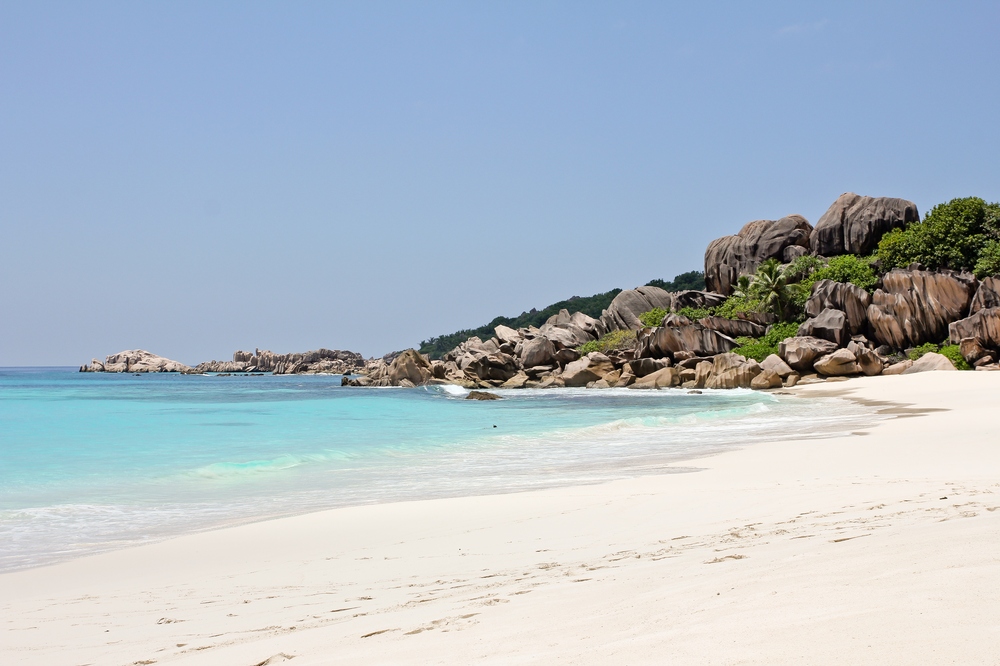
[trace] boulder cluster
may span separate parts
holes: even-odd
[[[917,265],[885,272],[872,292],[853,284],[824,279],[814,282],[804,309],[807,317],[793,336],[780,341],[776,352],[759,361],[734,353],[739,337],[761,338],[771,333],[776,317],[761,313],[743,313],[732,319],[713,315],[692,320],[681,313],[716,308],[732,294],[741,276],[753,274],[763,262],[774,259],[786,264],[808,253],[819,258],[848,254],[868,255],[884,234],[920,219],[914,203],[896,198],[876,198],[847,193],[837,199],[814,227],[801,215],[749,222],[736,234],[711,241],[705,254],[706,290],[669,292],[651,285],[620,292],[598,318],[563,309],[539,327],[513,328],[498,325],[489,339],[470,338],[434,361],[411,349],[367,361],[354,352],[321,350],[280,355],[268,351],[236,352],[232,361],[202,363],[193,368],[139,350],[123,352],[83,367],[80,371],[227,373],[270,372],[276,374],[319,373],[343,374],[345,386],[411,386],[452,383],[470,388],[623,387],[638,388],[773,388],[854,375],[895,374],[956,368],[946,356],[930,352],[913,361],[907,352],[923,345],[949,339],[975,369],[997,369],[1000,358],[1000,278],[976,279],[972,274],[945,270],[929,271]],[[645,325],[640,316],[658,308],[666,313],[655,327]],[[604,344],[618,330],[614,344]]]

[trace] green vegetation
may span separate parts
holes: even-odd
[[[668,311],[662,308],[655,308],[649,311],[639,314],[639,319],[642,324],[647,327],[659,327],[663,319],[668,313]]]
[[[825,265],[817,269],[808,276],[809,286],[822,279],[829,279],[836,282],[850,283],[871,292],[878,281],[878,276],[872,266],[873,258],[862,258],[855,255],[848,254],[830,258]]]
[[[779,343],[785,339],[796,335],[798,328],[798,324],[792,322],[774,324],[762,338],[740,337],[735,340],[739,345],[733,352],[758,361],[762,361],[771,354],[777,354]]]
[[[677,310],[677,314],[686,317],[692,321],[696,321],[703,318],[708,317],[713,315],[714,308],[704,308],[684,307]]]
[[[419,352],[428,356],[432,359],[439,359],[446,353],[470,337],[477,336],[484,340],[488,339],[494,335],[494,328],[499,325],[504,325],[515,329],[530,326],[541,326],[550,317],[565,308],[571,312],[579,311],[592,317],[599,317],[621,290],[614,289],[607,292],[587,297],[575,296],[548,306],[540,310],[533,309],[516,317],[497,317],[489,323],[478,328],[458,331],[454,333],[431,338],[420,343]]]
[[[928,353],[936,352],[941,354],[948,358],[958,370],[971,370],[971,366],[967,363],[961,353],[958,345],[941,343],[942,344],[926,343],[908,351],[908,357],[912,360],[916,360]]]
[[[672,281],[666,281],[659,279],[652,280],[645,286],[654,286],[673,292],[687,290],[705,290],[704,272],[700,271],[690,271],[676,276]]]
[[[1000,203],[988,203],[979,197],[955,198],[947,203],[937,205],[927,214],[922,222],[916,222],[903,229],[894,230],[882,237],[875,254],[886,270],[919,262],[929,269],[948,268],[958,270],[973,270],[979,278],[995,273],[1000,266]]]
[[[598,340],[589,341],[576,349],[582,355],[597,351],[604,353],[615,350],[630,348],[635,345],[636,337],[636,332],[631,330],[617,330],[608,333]]]

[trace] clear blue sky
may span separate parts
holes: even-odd
[[[814,222],[842,191],[911,198],[921,210],[959,195],[1000,200],[1000,5],[994,2],[666,3],[499,2],[495,3],[92,3],[0,2],[0,365],[80,364],[126,348],[143,348],[187,363],[229,357],[236,348],[296,351],[326,346],[376,355],[567,297],[632,286],[701,267],[705,244],[751,220],[799,213]]]

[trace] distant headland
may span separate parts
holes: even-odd
[[[704,273],[694,271],[627,290],[614,290],[586,298],[577,297],[512,318],[498,317],[490,325],[433,338],[416,348],[368,359],[355,352],[323,349],[301,353],[277,354],[264,350],[234,352],[232,361],[209,361],[192,367],[140,350],[123,351],[79,368],[83,372],[178,372],[188,374],[341,374],[345,385],[362,387],[455,384],[470,388],[628,387],[739,388],[769,389],[859,375],[902,374],[931,370],[998,370],[1000,346],[1000,206],[972,196],[939,204],[921,220],[916,205],[908,200],[846,193],[838,198],[813,226],[802,215],[748,222],[738,233],[711,241],[704,255]]]

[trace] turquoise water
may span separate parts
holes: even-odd
[[[815,436],[852,430],[871,422],[874,416],[863,408],[842,400],[806,400],[747,391],[709,391],[555,390],[498,391],[505,399],[491,402],[467,401],[459,388],[375,389],[342,388],[339,376],[271,376],[241,377],[81,374],[69,369],[7,369],[0,369],[0,570],[26,567],[213,526],[331,507],[407,499],[492,493],[601,481],[650,473],[685,470],[678,461],[766,439]]]

